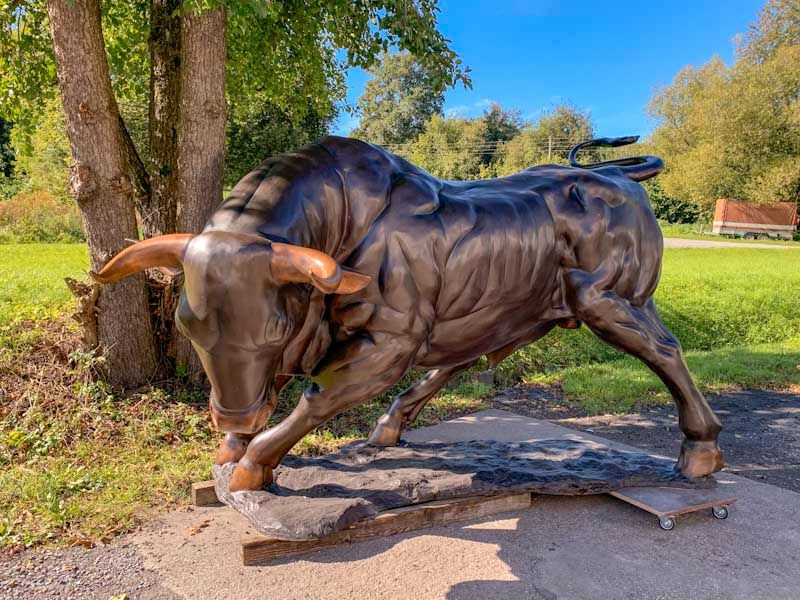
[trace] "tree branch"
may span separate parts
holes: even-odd
[[[122,135],[123,147],[126,161],[134,190],[134,201],[141,218],[150,205],[151,190],[150,179],[149,175],[131,137],[124,120],[120,114],[119,121],[120,128]]]

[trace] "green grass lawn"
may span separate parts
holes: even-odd
[[[89,266],[87,250],[85,244],[9,244],[0,246],[0,326],[18,318],[39,318],[61,312],[70,301],[71,295],[64,282],[64,276],[79,279],[84,277]]]
[[[656,294],[656,301],[665,323],[677,336],[686,352],[689,365],[700,387],[708,392],[736,387],[787,386],[800,384],[800,259],[784,250],[738,248],[666,249],[664,259],[662,279]],[[663,386],[641,363],[607,347],[584,328],[579,331],[558,331],[539,343],[520,351],[510,366],[529,382],[559,382],[568,396],[593,412],[618,412],[628,410],[636,403],[670,401]]]
[[[61,543],[90,543],[133,528],[155,510],[186,502],[191,482],[208,478],[214,448],[220,435],[210,430],[204,398],[192,390],[154,388],[121,399],[90,376],[94,357],[78,351],[75,328],[62,315],[71,302],[63,277],[81,277],[88,265],[84,245],[0,245],[0,394],[8,394],[0,400],[0,547]],[[678,336],[687,352],[689,365],[702,390],[722,390],[740,386],[781,388],[800,384],[800,254],[785,251],[742,248],[666,250],[663,275],[656,299],[666,323]],[[598,341],[586,328],[576,331],[558,329],[544,339],[506,359],[496,370],[500,386],[524,381],[560,384],[568,397],[591,412],[624,411],[639,404],[670,402],[662,384],[643,365]],[[313,454],[329,451],[352,439],[364,436],[388,404],[389,394],[338,417],[304,439],[294,451]],[[469,373],[429,404],[417,423],[423,425],[483,408],[491,389],[473,382]],[[287,415],[302,386],[295,383],[275,413],[273,422]]]

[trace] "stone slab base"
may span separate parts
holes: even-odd
[[[715,485],[714,479],[688,480],[675,470],[675,461],[653,457],[644,453],[612,449],[590,441],[565,439],[546,439],[530,442],[467,441],[446,443],[405,443],[396,447],[377,447],[356,441],[335,453],[317,457],[287,456],[276,472],[275,482],[265,490],[229,493],[228,483],[235,464],[213,467],[217,498],[249,519],[260,534],[282,540],[304,540],[321,538],[342,530],[360,520],[372,518],[384,511],[420,503],[466,497],[502,495],[526,492],[555,495],[578,495],[606,493],[627,487],[646,486],[668,486],[688,488],[708,488]]]

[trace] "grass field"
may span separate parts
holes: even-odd
[[[59,313],[70,301],[71,296],[63,281],[66,276],[80,279],[84,277],[88,268],[88,257],[86,247],[82,244],[8,244],[0,246],[0,326],[21,318],[38,318]]]
[[[121,398],[91,377],[95,356],[77,351],[77,331],[63,315],[71,301],[62,277],[80,277],[88,267],[84,245],[0,245],[0,396],[0,499],[0,546],[25,546],[50,543],[89,544],[134,527],[152,511],[185,502],[191,481],[207,478],[218,435],[210,430],[203,395],[180,387],[156,388]],[[676,332],[686,350],[690,366],[701,388],[707,391],[743,386],[783,388],[800,384],[800,257],[784,251],[742,248],[666,250],[662,281],[656,299],[667,325]],[[496,373],[500,386],[522,381],[560,384],[568,397],[591,412],[624,411],[640,404],[670,401],[662,385],[640,363],[604,345],[584,328],[578,331],[560,330],[502,362]],[[319,454],[365,434],[388,403],[385,396],[335,419],[302,441],[295,451]],[[482,408],[491,389],[474,382],[469,374],[437,397],[419,417],[421,426]],[[273,419],[283,418],[296,399],[302,384],[295,384]]]

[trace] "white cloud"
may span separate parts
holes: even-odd
[[[467,118],[480,116],[485,110],[487,108],[496,102],[495,100],[488,98],[482,98],[470,104],[464,104],[451,107],[445,109],[444,112],[445,117],[450,118]]]

